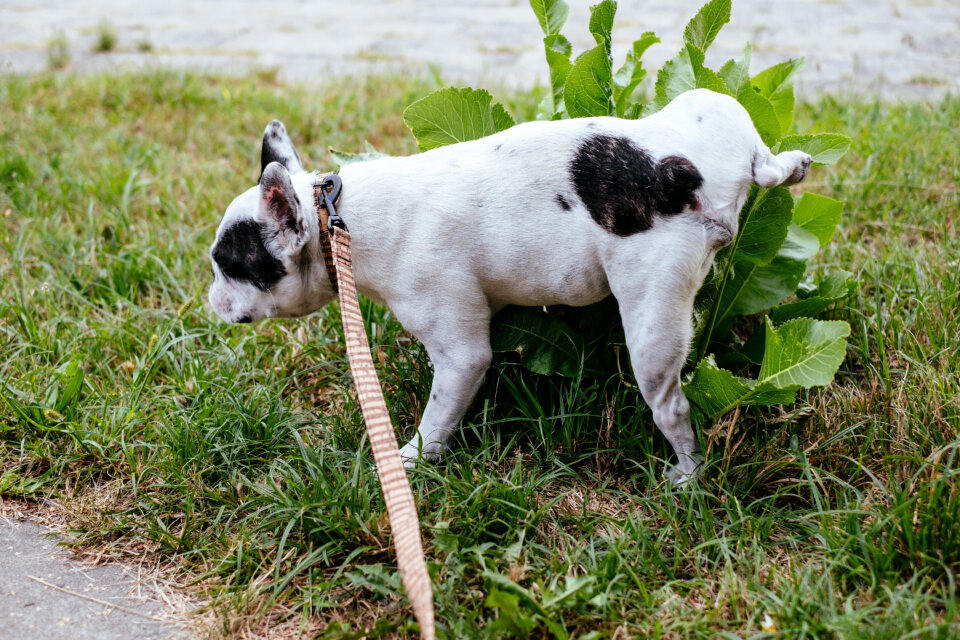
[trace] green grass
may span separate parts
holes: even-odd
[[[359,151],[365,139],[392,155],[416,150],[400,118],[403,107],[435,87],[431,82],[379,78],[328,83],[320,89],[279,87],[267,77],[239,79],[152,72],[144,75],[0,77],[0,492],[7,497],[59,500],[81,545],[99,545],[109,555],[131,548],[169,561],[211,599],[220,622],[213,636],[284,623],[292,635],[351,638],[382,619],[372,637],[402,636],[413,618],[401,591],[358,408],[352,395],[335,305],[307,319],[224,326],[201,304],[209,278],[208,247],[225,204],[257,179],[259,135],[269,118],[283,118],[309,167],[328,168],[327,147]],[[449,457],[411,473],[433,575],[440,631],[446,638],[545,637],[563,629],[575,637],[751,638],[777,636],[760,629],[765,613],[788,638],[959,638],[955,577],[960,567],[960,235],[957,230],[960,99],[906,105],[828,98],[799,108],[799,129],[846,132],[855,142],[839,166],[814,169],[815,190],[848,201],[839,234],[814,269],[842,268],[858,273],[861,289],[837,314],[854,326],[847,359],[833,386],[803,394],[798,408],[747,410],[701,434],[710,454],[702,482],[679,491],[661,480],[667,445],[655,430],[628,371],[603,378],[539,378],[506,359],[490,372]],[[384,309],[366,303],[368,329],[401,438],[410,436],[428,395],[428,357]],[[513,111],[529,119],[539,97],[502,95]]]

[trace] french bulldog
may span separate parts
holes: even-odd
[[[612,294],[618,303],[634,373],[654,421],[676,452],[678,462],[665,473],[677,485],[695,478],[702,459],[679,378],[693,337],[693,302],[718,250],[736,238],[739,212],[753,183],[766,187],[797,183],[806,177],[812,158],[799,150],[773,154],[761,139],[745,109],[732,97],[700,89],[683,93],[659,111],[638,121],[604,117],[528,122],[481,139],[454,144],[407,157],[387,157],[342,167],[343,194],[336,209],[350,231],[355,280],[360,293],[390,308],[402,325],[424,345],[435,368],[430,395],[415,437],[400,450],[407,465],[438,458],[477,391],[491,361],[490,317],[506,305],[588,305]],[[312,194],[315,174],[306,171],[282,123],[269,122],[262,140],[260,181],[228,204],[210,252],[214,280],[209,291],[210,306],[227,322],[252,322],[263,318],[303,316],[323,307],[335,298],[322,255],[318,217]]]

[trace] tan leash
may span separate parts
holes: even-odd
[[[403,584],[420,627],[422,640],[435,640],[435,629],[432,586],[426,565],[421,539],[418,515],[394,431],[373,363],[359,304],[352,268],[349,232],[336,212],[335,205],[340,194],[341,182],[337,174],[322,174],[314,182],[314,195],[320,222],[321,244],[328,273],[339,298],[348,358],[386,504],[389,522],[393,534],[398,566]]]

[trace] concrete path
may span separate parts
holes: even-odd
[[[47,41],[61,31],[70,43],[72,69],[83,71],[122,67],[162,66],[235,72],[274,68],[285,81],[311,81],[328,72],[348,74],[394,71],[423,73],[434,65],[448,82],[524,87],[547,82],[540,30],[526,0],[347,0],[261,0],[132,2],[119,0],[0,0],[0,70],[26,72],[47,68]],[[797,82],[800,96],[817,91],[915,98],[934,97],[960,89],[960,0],[733,0],[733,15],[707,56],[713,67],[738,54],[747,40],[754,44],[754,71],[791,57],[806,56],[808,65]],[[621,0],[614,29],[614,59],[618,66],[631,42],[650,29],[664,40],[646,53],[647,67],[655,69],[678,51],[683,27],[696,12],[703,0]],[[564,33],[573,40],[576,53],[594,44],[587,28],[590,0],[568,0],[572,10]],[[119,32],[118,46],[112,53],[91,53],[100,21],[109,21]],[[149,43],[150,52],[138,51],[142,43]]]
[[[154,590],[138,583],[134,572],[115,565],[93,565],[72,560],[69,554],[35,524],[0,518],[0,640],[156,640],[188,637],[187,631],[162,620],[162,606]],[[109,603],[92,602],[90,598]]]

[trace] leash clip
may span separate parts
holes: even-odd
[[[332,172],[322,180],[319,185],[319,191],[318,206],[323,208],[328,212],[327,225],[327,230],[332,235],[334,226],[344,231],[348,231],[346,224],[336,211],[335,204],[339,197],[342,189],[342,181],[338,174]],[[328,193],[326,189],[332,186],[332,191]]]

